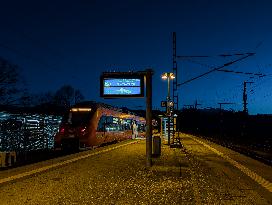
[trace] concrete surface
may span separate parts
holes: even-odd
[[[41,172],[19,178],[0,184],[0,204],[99,204],[258,204],[263,205],[272,203],[272,193],[222,157],[196,140],[199,140],[229,157],[258,175],[271,182],[272,167],[268,166],[215,144],[187,135],[182,134],[183,149],[170,148],[162,144],[162,156],[153,160],[153,165],[149,170],[145,166],[145,141],[141,140],[124,142],[114,145],[59,158],[10,170],[0,171],[0,180],[7,179],[7,177],[18,176],[23,173],[29,173],[42,167],[49,167]],[[58,163],[63,163],[58,166],[50,166]]]

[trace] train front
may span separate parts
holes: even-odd
[[[89,131],[88,126],[91,118],[94,113],[94,109],[90,108],[77,108],[75,107],[70,109],[69,113],[64,116],[59,131],[55,137],[55,149],[58,150],[60,149],[65,150],[78,150],[81,148],[85,148],[87,143],[83,143],[88,140]]]

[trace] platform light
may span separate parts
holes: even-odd
[[[162,74],[161,77],[164,81],[165,80],[169,78],[172,80],[176,78],[175,77],[174,73],[168,72],[166,72]]]
[[[163,73],[161,77],[164,81],[165,80],[168,78],[167,73]]]
[[[172,73],[170,73],[170,79],[175,79],[175,75]]]
[[[168,90],[167,101],[170,101],[170,80],[173,80],[175,77],[174,73],[168,72],[166,72],[162,74],[161,78],[164,80],[166,80],[167,78],[168,82]]]

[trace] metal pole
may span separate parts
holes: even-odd
[[[170,73],[167,73],[168,85],[168,90],[167,101],[170,101]]]
[[[170,147],[170,116],[168,116],[168,144]]]
[[[160,136],[162,140],[163,138],[163,117],[160,117],[161,122],[160,125]]]
[[[178,88],[177,84],[178,80],[178,71],[176,57],[177,59],[176,52],[176,32],[173,32],[173,74],[175,75],[175,79],[173,79],[173,96],[172,94],[173,98],[172,99],[174,103],[174,110],[178,110],[178,100],[179,102],[177,89]]]
[[[152,125],[152,76],[153,72],[152,69],[147,69],[146,72],[146,162],[147,167],[151,167],[152,165]]]
[[[170,73],[167,73],[168,85],[168,90],[167,105],[168,120],[168,145],[170,145],[170,114],[171,114],[169,105],[170,99]]]
[[[246,86],[246,81],[244,81],[243,97],[243,112],[246,113],[247,113],[247,101]]]
[[[247,101],[247,97],[246,84],[251,84],[254,82],[250,82],[244,81],[244,87],[243,94],[243,98],[244,110],[243,108],[244,113],[248,114],[248,110],[247,105],[248,104]]]

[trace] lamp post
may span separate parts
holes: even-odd
[[[164,80],[166,80],[167,78],[168,83],[168,87],[167,102],[167,108],[168,124],[168,145],[170,145],[170,123],[171,111],[170,107],[174,104],[172,102],[171,104],[170,97],[170,80],[172,80],[176,77],[175,76],[173,73],[169,72],[166,72],[162,74],[161,78]]]
[[[169,72],[166,72],[162,74],[161,78],[164,80],[166,80],[167,78],[168,84],[168,88],[167,101],[170,101],[170,80],[172,80],[176,77],[175,76],[173,73]]]

